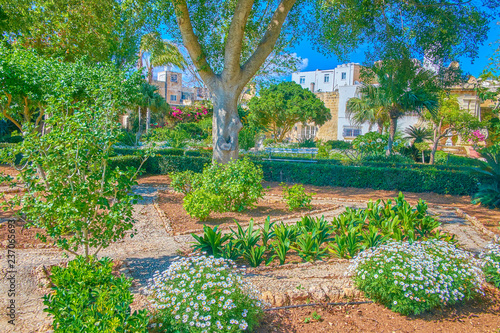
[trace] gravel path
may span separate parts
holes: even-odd
[[[166,220],[158,212],[153,203],[159,187],[147,186],[137,186],[133,190],[144,197],[134,208],[135,227],[137,232],[133,238],[127,237],[102,251],[99,256],[107,256],[123,262],[121,270],[124,274],[134,278],[133,292],[136,299],[132,308],[142,307],[146,301],[141,289],[156,270],[164,270],[180,250],[186,249],[192,239],[190,235],[172,237],[167,231]],[[327,262],[309,263],[294,265],[287,265],[277,268],[264,267],[250,270],[245,279],[255,285],[262,293],[263,298],[269,303],[276,306],[298,303],[304,303],[309,300],[320,301],[357,297],[358,293],[352,286],[350,281],[344,274],[348,265],[347,260],[332,260]],[[9,325],[4,309],[0,314],[0,332],[49,332],[50,321],[43,311],[42,296],[48,291],[40,286],[43,279],[43,266],[57,265],[70,259],[64,258],[61,251],[50,249],[16,249],[16,326]],[[440,220],[444,223],[442,229],[456,235],[460,245],[472,251],[478,251],[491,240],[464,219],[458,216],[454,210],[441,207],[432,207],[431,213],[439,215]],[[341,206],[320,214],[330,219],[343,211],[347,207],[365,208],[366,203],[331,198],[326,200]],[[5,309],[8,303],[7,295],[9,287],[5,278],[0,285],[0,308]],[[7,272],[6,249],[0,255],[0,273],[5,277]],[[285,219],[285,223],[293,223],[300,218]],[[317,200],[325,203],[325,199]]]

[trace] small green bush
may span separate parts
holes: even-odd
[[[312,209],[311,203],[312,197],[315,193],[306,193],[303,185],[297,184],[290,187],[283,183],[279,185],[282,187],[283,195],[283,199],[286,203],[290,211],[297,210],[303,208]]]
[[[388,156],[384,155],[367,155],[362,157],[359,163],[363,165],[368,162],[379,162],[391,164],[412,164],[415,162],[410,158],[402,155],[396,154],[392,154]]]
[[[153,305],[157,310],[154,326],[171,327],[171,332],[187,333],[196,332],[235,332],[250,331],[257,326],[263,314],[262,305],[257,296],[258,292],[251,287],[247,282],[243,282],[240,273],[233,268],[234,263],[229,260],[203,256],[196,256],[180,259],[172,263],[167,270],[154,276],[153,280],[147,289],[153,299]]]
[[[418,314],[435,308],[453,304],[468,300],[482,293],[482,285],[484,281],[479,262],[469,253],[446,242],[433,240],[413,243],[403,242],[393,242],[361,252],[353,261],[351,269],[355,283],[369,298],[384,305],[394,311],[405,315]]]
[[[330,140],[326,142],[331,148],[332,149],[336,149],[340,150],[351,149],[352,147],[352,143],[347,141],[339,140]]]
[[[44,296],[44,304],[48,307],[43,310],[53,316],[53,328],[55,332],[67,333],[94,332],[147,332],[149,317],[145,309],[131,314],[130,305],[133,301],[133,297],[129,290],[133,279],[126,279],[123,275],[119,277],[112,276],[112,261],[106,257],[98,261],[93,257],[89,257],[89,262],[81,255],[74,260],[70,261],[66,268],[56,266],[52,268],[51,279],[53,293]]]
[[[184,199],[184,207],[189,215],[203,220],[207,218],[212,211],[217,212],[242,211],[253,206],[257,200],[263,196],[263,188],[261,183],[263,178],[263,173],[261,168],[256,166],[247,159],[240,159],[224,165],[215,163],[206,166],[200,176],[196,178],[196,182],[193,182],[194,176],[186,173],[182,175],[171,175],[175,181],[174,185],[180,190],[189,188]]]
[[[490,282],[498,288],[500,288],[500,244],[496,243],[492,243],[487,246],[486,250],[482,252],[480,256],[484,262],[483,271],[486,277],[486,281]]]

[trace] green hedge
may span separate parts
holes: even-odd
[[[306,184],[320,186],[332,186],[366,188],[415,192],[432,192],[441,194],[464,195],[471,195],[477,191],[478,179],[464,171],[456,170],[438,170],[434,168],[420,169],[383,168],[359,166],[347,166],[316,163],[307,164],[303,163],[268,161],[253,161],[263,167],[265,181],[273,181]],[[158,156],[149,159],[145,165],[145,171],[149,174],[166,174],[170,172],[191,170],[195,172],[201,172],[204,165],[211,162],[211,158],[201,157],[173,156]],[[119,165],[123,167],[127,165],[138,167],[141,158],[132,156],[113,157],[113,165]]]
[[[173,155],[176,156],[180,156],[184,155],[184,150],[179,148],[163,148],[161,149],[157,149],[155,152],[160,155],[169,156]],[[123,156],[133,155],[141,151],[141,149],[133,148],[115,148],[113,149],[115,157],[116,155]]]
[[[316,164],[306,165],[297,163],[260,161],[263,167],[265,179],[269,181],[281,181],[295,183],[300,183],[321,186],[332,186],[366,188],[415,192],[432,192],[441,194],[470,195],[477,191],[478,180],[465,171],[426,169],[407,169],[346,166],[341,166],[322,164]]]

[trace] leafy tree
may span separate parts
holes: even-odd
[[[42,131],[43,121],[48,115],[46,111],[47,103],[51,98],[66,100],[74,103],[81,102],[88,104],[96,103],[97,100],[105,101],[112,110],[122,110],[132,104],[136,97],[138,88],[140,84],[140,76],[136,73],[117,69],[115,65],[106,63],[98,64],[86,64],[83,59],[73,63],[67,63],[41,56],[34,51],[21,48],[12,48],[4,44],[0,44],[0,109],[4,118],[13,122],[21,132],[24,124],[33,123]],[[69,111],[73,110],[70,105]]]
[[[434,113],[438,106],[438,94],[440,88],[433,72],[424,69],[417,64],[414,60],[407,57],[400,59],[383,60],[371,67],[372,75],[377,83],[372,89],[373,93],[361,95],[362,103],[370,108],[379,108],[389,119],[390,127],[387,154],[391,153],[397,126],[398,119],[411,112],[415,112],[420,113],[427,110]]]
[[[323,102],[307,89],[303,89],[300,85],[294,82],[284,82],[261,90],[260,97],[254,97],[249,101],[250,114],[249,116],[253,122],[263,127],[272,134],[275,142],[281,142],[291,130],[296,123],[314,123],[318,125],[322,125],[332,117],[329,109],[325,107]]]
[[[61,58],[67,61],[73,61],[84,56],[90,62],[107,62],[112,61],[116,64],[122,65],[135,60],[142,29],[151,13],[143,1],[91,0],[74,1],[70,0],[22,0],[16,1],[0,0],[0,5],[7,18],[6,29],[12,43],[37,50],[39,54]]]
[[[268,1],[242,0],[235,1],[219,0],[210,2],[195,0],[157,0],[165,18],[174,12],[175,20],[166,20],[166,28],[179,42],[183,42],[201,78],[214,95],[214,127],[213,144],[215,161],[226,163],[232,158],[238,158],[238,133],[242,127],[237,111],[238,96],[273,52],[278,55],[286,53],[304,34],[309,33],[318,46],[327,53],[334,52],[338,55],[345,55],[364,42],[372,42],[379,47],[372,53],[391,57],[395,54],[391,51],[403,45],[415,55],[429,49],[434,57],[446,59],[458,55],[477,56],[477,44],[485,40],[488,20],[492,18],[497,11],[495,0],[489,0],[485,3],[490,6],[486,9],[475,3],[456,0],[446,2],[427,0],[423,2],[392,0],[380,2],[370,2],[357,0],[317,1],[278,0]]]
[[[45,131],[40,131],[38,120],[24,119],[17,122],[25,139],[13,147],[2,150],[1,162],[10,164],[18,170],[17,183],[25,185],[26,193],[11,199],[2,196],[5,208],[21,207],[20,215],[29,225],[45,229],[46,234],[41,235],[42,240],[52,239],[61,249],[75,254],[82,253],[89,256],[124,236],[132,227],[132,204],[137,197],[130,194],[138,169],[121,170],[110,166],[110,156],[112,145],[118,141],[120,134],[118,116],[124,108],[137,98],[140,76],[123,71],[113,70],[116,66],[96,65],[86,65],[82,63],[66,63],[43,58],[30,51],[15,49],[10,53],[0,48],[6,57],[0,57],[4,75],[0,76],[2,93],[5,97],[1,102],[3,113],[15,117],[14,111],[21,110],[35,111],[49,116],[44,119]],[[19,66],[28,59],[34,62],[31,67]],[[1,180],[12,184],[13,178],[2,175]],[[28,104],[14,105],[13,100],[27,100]],[[44,77],[40,71],[47,69],[46,81],[36,81]],[[16,161],[17,156],[22,156],[21,161]],[[36,103],[35,107],[31,108],[30,103]]]
[[[435,113],[425,112],[422,116],[427,120],[432,132],[432,147],[430,157],[430,164],[434,164],[436,151],[440,140],[443,138],[448,136],[454,132],[465,135],[481,127],[481,123],[477,118],[470,114],[468,110],[461,110],[458,100],[456,95],[450,95],[445,92],[441,92],[439,100],[439,106]]]

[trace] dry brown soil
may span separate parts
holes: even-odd
[[[428,333],[439,332],[498,332],[500,325],[500,292],[496,289],[489,289],[485,298],[472,301],[450,308],[438,309],[432,312],[417,316],[403,316],[377,304],[370,304],[339,306],[309,307],[272,311],[266,313],[264,322],[256,332],[262,333],[267,332],[307,333],[330,332],[424,332]],[[313,318],[314,312],[322,317],[318,320],[312,320],[308,323],[305,323],[306,318]]]
[[[159,191],[158,203],[161,210],[163,210],[171,222],[175,234],[181,234],[187,231],[202,230],[203,225],[214,226],[235,226],[235,220],[239,223],[248,222],[252,219],[257,223],[262,223],[268,216],[272,219],[288,216],[293,213],[288,210],[285,203],[275,199],[266,200],[264,199],[259,200],[255,207],[241,212],[211,213],[207,220],[201,221],[188,215],[182,205],[184,195],[167,191]],[[338,205],[329,204],[319,205],[313,205],[312,210],[318,210],[331,207],[333,210]],[[305,214],[308,210],[302,210]]]
[[[471,204],[471,197],[467,196],[460,196],[446,195],[431,193],[424,193],[402,192],[410,203],[414,204],[421,198],[428,202],[430,208],[435,205],[458,208],[464,211],[468,214],[477,218],[490,230],[495,233],[500,234],[500,209],[491,209],[478,205]],[[331,197],[361,201],[366,201],[380,199],[388,199],[396,197],[399,191],[391,191],[355,188],[333,187],[321,187],[308,185],[304,185],[306,192],[312,192],[316,193],[315,197]],[[140,184],[160,185],[164,186],[169,184],[170,180],[168,176],[160,175],[155,176],[146,176],[138,180]],[[278,182],[263,182],[265,188],[269,187],[268,193],[281,195],[282,192]],[[166,209],[167,215],[171,214]],[[278,205],[274,208],[280,209]]]

